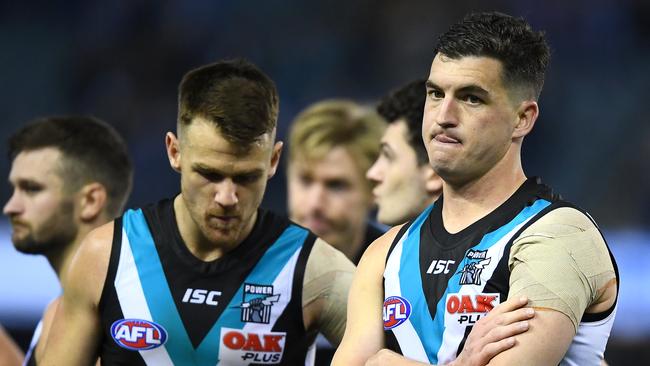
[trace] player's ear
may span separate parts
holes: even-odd
[[[95,220],[101,215],[107,204],[107,190],[103,185],[97,182],[93,182],[82,187],[79,192],[80,196],[80,208],[79,213],[81,220],[86,222]]]
[[[165,136],[165,142],[166,150],[169,162],[171,167],[176,171],[180,173],[181,171],[181,157],[180,142],[176,135],[171,132],[167,132]]]
[[[283,146],[283,142],[281,141],[276,141],[273,147],[273,150],[271,155],[270,168],[267,176],[269,179],[274,176],[277,170],[279,163]]]
[[[533,100],[524,100],[519,106],[517,110],[517,118],[514,129],[512,137],[515,138],[521,138],[527,135],[533,128],[537,118],[539,114],[539,108],[537,102]]]

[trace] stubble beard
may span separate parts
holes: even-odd
[[[44,255],[65,249],[71,243],[76,239],[79,229],[74,222],[73,215],[73,206],[71,202],[67,202],[62,204],[59,210],[50,217],[37,228],[25,223],[19,223],[26,228],[28,233],[20,238],[15,231],[12,234],[12,241],[16,250],[25,254],[40,254]]]

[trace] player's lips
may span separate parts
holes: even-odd
[[[439,133],[435,135],[434,136],[434,140],[440,143],[449,144],[459,144],[461,143],[460,139],[455,136],[451,134],[445,133]]]
[[[328,231],[331,227],[331,226],[326,220],[315,218],[306,218],[303,223],[304,225],[316,233],[320,235]]]
[[[222,220],[227,221],[236,219],[236,216],[230,216],[218,215],[216,215],[211,217]]]
[[[14,230],[17,229],[24,228],[22,229],[27,229],[31,226],[27,223],[19,220],[11,220],[10,222],[12,227]]]
[[[236,216],[215,215],[214,215],[210,215],[208,218],[209,221],[213,223],[222,224],[228,224],[233,222],[237,220],[238,217]]]

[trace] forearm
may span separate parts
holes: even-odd
[[[510,349],[497,355],[490,361],[489,365],[514,365],[523,364],[533,366],[558,365],[566,352],[575,334],[573,326],[569,318],[565,315],[559,312],[551,310],[542,310],[538,309],[534,318],[530,320],[530,330],[518,336],[516,345]]]

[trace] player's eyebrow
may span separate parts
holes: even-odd
[[[476,94],[480,96],[486,97],[489,95],[489,91],[480,86],[476,84],[467,84],[469,85],[462,86],[456,90],[456,93],[467,93]],[[427,89],[444,90],[432,81],[427,79],[426,84]]]

